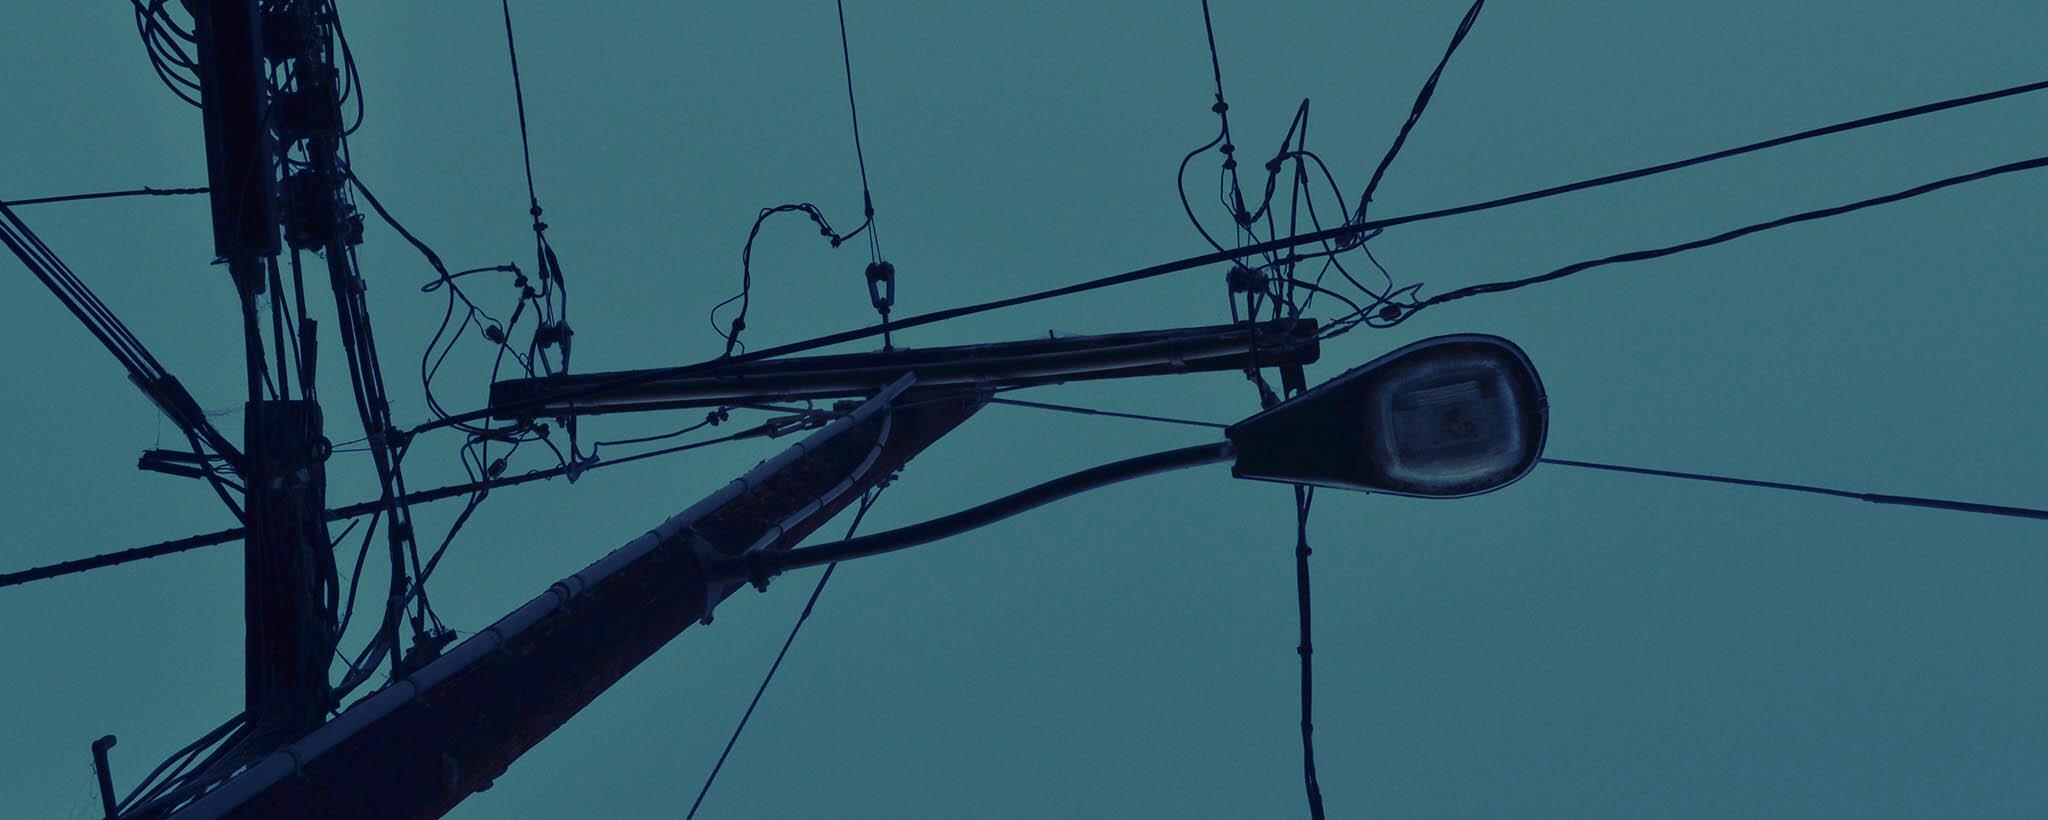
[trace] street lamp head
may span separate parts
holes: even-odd
[[[1230,427],[1226,433],[1236,449],[1234,476],[1421,497],[1460,497],[1491,491],[1519,479],[1537,463],[1547,431],[1547,402],[1540,380],[1524,352],[1504,338],[1481,334],[1458,334],[1422,340],[1396,350]]]

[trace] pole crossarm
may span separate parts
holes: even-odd
[[[1075,381],[1311,364],[1319,358],[1318,325],[1313,319],[1283,319],[1264,322],[1038,339],[1022,341],[741,362],[708,372],[667,376],[663,370],[618,371],[500,381],[491,386],[490,403],[499,418],[565,416],[709,406],[738,402],[793,401],[866,395],[906,373],[916,371],[919,391],[962,387],[1011,388]]]

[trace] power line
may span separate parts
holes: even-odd
[[[1311,594],[1309,559],[1312,551],[1306,534],[1314,488],[1296,484],[1294,488],[1297,517],[1297,542],[1295,551],[1298,601],[1300,682],[1300,731],[1303,750],[1305,791],[1313,820],[1323,820],[1325,815],[1322,795],[1316,771],[1313,740],[1313,692]]]
[[[2048,520],[2048,510],[1909,496],[1859,492],[1819,486],[1601,463],[1542,457],[1541,463],[1563,466],[1698,481],[1720,483],[1846,498],[1879,504],[1918,507],[2039,520]]]
[[[1759,232],[1839,215],[1908,199],[1957,185],[2011,173],[2048,167],[2048,155],[2010,163],[1922,184],[1898,192],[1790,215],[1733,229],[1710,237],[1658,248],[1629,252],[1572,264],[1538,275],[1512,280],[1469,286],[1403,305],[1391,302],[1392,314],[1366,320],[1375,327],[1392,327],[1424,308],[1481,294],[1502,292],[1563,278],[1596,267],[1658,258],[1723,243]]]
[[[808,599],[756,691],[716,762],[707,777],[686,816],[686,820],[694,817],[723,766],[802,627],[811,615],[820,595],[836,570],[838,562],[828,565],[811,592]],[[879,494],[881,486],[875,492],[863,496],[844,537],[851,538]]]
[[[879,336],[892,329],[900,330],[1151,279],[1178,272],[1415,223],[1493,209],[1633,179],[1825,135],[2046,89],[2048,80],[1895,111],[1664,164],[1470,204],[1374,220],[1363,220],[1335,227],[1180,259],[1069,285],[1001,299],[955,307],[743,353],[637,374],[548,398],[553,401],[580,398],[652,380],[672,378]],[[474,411],[421,424],[408,432],[414,434],[520,409],[540,399],[531,399]]]
[[[509,0],[501,0],[511,71],[515,93],[515,99],[521,140],[522,156],[532,215],[537,220],[541,214],[533,179],[527,124],[523,98],[523,87],[520,75],[509,5]]]
[[[1811,485],[1667,470],[1556,458],[1539,458],[1540,463],[1588,469],[1730,484],[1847,498],[1880,504],[1929,508],[2048,521],[2048,510],[1911,496],[1859,492]],[[1185,425],[1226,428],[1230,425],[1212,422],[1103,411],[1084,407],[995,398],[991,402],[1055,411]]]
[[[836,4],[842,50],[842,56],[854,145],[861,179],[865,218],[871,252],[871,262],[881,261],[878,235],[873,222],[875,214],[864,157],[854,87],[843,0],[837,0]]]
[[[737,352],[744,356],[745,347],[739,339],[746,327],[751,304],[751,262],[754,245],[765,222],[778,213],[804,213],[834,249],[865,232],[870,256],[866,275],[873,305],[880,317],[877,334],[883,336],[885,348],[892,346],[890,314],[894,301],[894,266],[883,262],[859,123],[844,8],[842,0],[836,3],[847,97],[853,138],[861,182],[864,220],[858,226],[843,234],[834,229],[820,208],[809,202],[790,202],[762,208],[751,226],[742,250],[742,273],[740,291],[711,307],[707,320],[725,343],[721,358],[730,362]],[[725,327],[719,327],[718,313],[737,301],[738,309]]]
[[[392,499],[392,503],[409,505],[437,501],[484,491],[565,476],[573,472],[579,476],[592,471],[746,438],[778,435],[788,429],[771,423],[761,425],[720,437],[648,451],[586,465],[571,464],[538,470],[516,476],[487,479],[408,493]],[[234,541],[246,535],[246,529],[237,527],[82,558],[0,575],[0,588],[134,562]],[[332,509],[326,512],[325,521],[333,521],[379,513],[386,507],[386,500],[378,499]]]
[[[164,188],[143,187],[134,189],[0,201],[0,205],[16,206],[46,204],[114,198],[144,196],[170,196],[201,195],[209,193],[208,187]]]
[[[1077,406],[992,397],[988,399],[989,403],[1010,405],[1077,414],[1112,417],[1209,428],[1226,428],[1231,425],[1204,421],[1096,409]]]
[[[1400,127],[1394,140],[1376,167],[1361,196],[1359,205],[1355,212],[1356,218],[1363,219],[1374,194],[1384,175],[1404,145],[1409,135],[1429,104],[1443,72],[1449,61],[1471,30],[1484,5],[1485,0],[1475,0],[1462,19],[1439,62],[1419,91],[1407,118]]]

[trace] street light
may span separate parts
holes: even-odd
[[[1236,450],[1235,477],[1444,499],[1479,494],[1513,483],[1534,467],[1541,453],[1547,428],[1547,401],[1540,382],[1525,353],[1509,341],[1492,335],[1462,334],[1430,338],[1402,347],[1228,428],[1226,434]]]
[[[788,570],[890,552],[959,534],[1085,491],[1141,476],[1233,460],[1233,475],[1243,478],[1434,498],[1464,497],[1494,490],[1520,479],[1539,461],[1547,430],[1547,399],[1528,356],[1508,340],[1485,334],[1456,334],[1411,343],[1227,428],[1225,441],[1160,452],[1092,467],[953,514],[901,528],[826,544],[783,550],[784,543],[706,562],[705,577],[712,581],[747,579],[764,588],[768,578]]]

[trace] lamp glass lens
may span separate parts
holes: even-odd
[[[1379,417],[1388,421],[1379,430],[1388,479],[1425,486],[1451,487],[1465,485],[1514,470],[1525,446],[1515,387],[1501,361],[1482,356],[1412,370],[1389,379],[1378,393]]]

